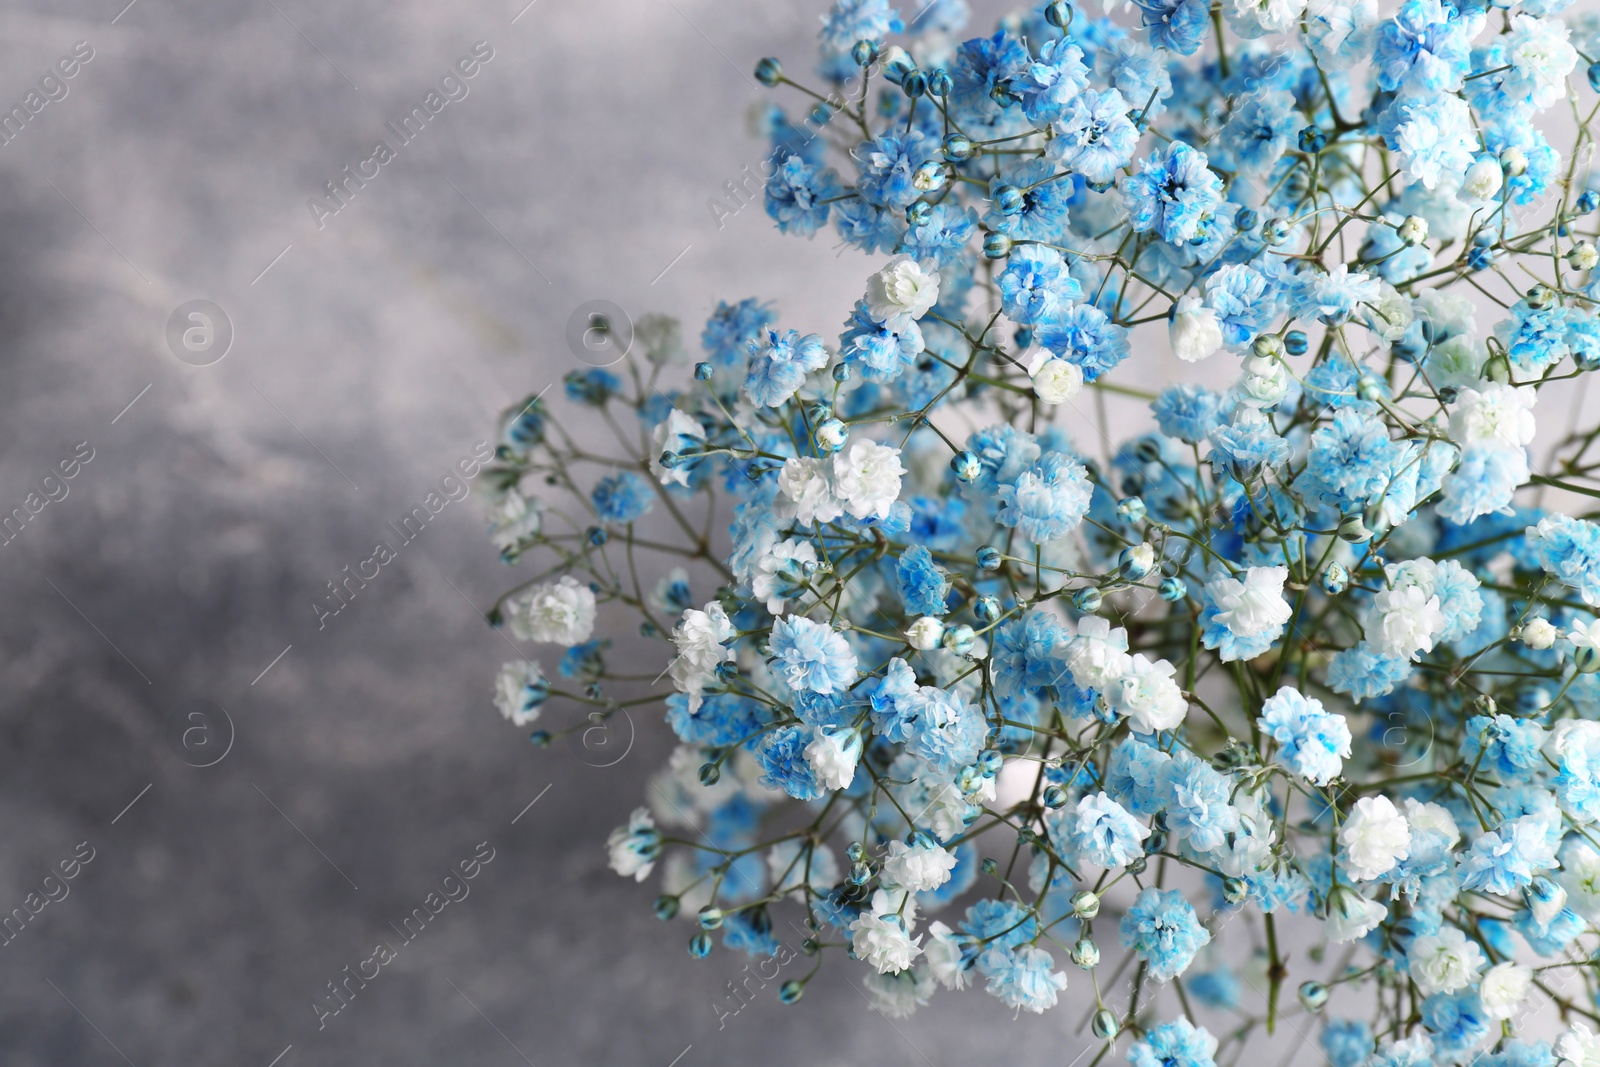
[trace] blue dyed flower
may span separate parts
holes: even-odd
[[[906,317],[892,317],[888,323],[878,321],[871,315],[866,299],[857,302],[840,341],[840,349],[843,359],[861,372],[862,377],[866,382],[883,383],[899,377],[909,367],[914,366],[923,352],[925,343],[922,331],[916,321]]]
[[[1150,976],[1164,982],[1180,975],[1186,970],[1199,950],[1211,941],[1211,935],[1200,923],[1193,908],[1179,890],[1163,890],[1150,885],[1141,891],[1120,923],[1120,939],[1123,947],[1133,949],[1147,965]]]
[[[946,572],[935,563],[928,549],[919,543],[901,554],[896,570],[899,591],[907,616],[943,615],[947,612],[946,602],[951,589]]]
[[[1180,1018],[1148,1030],[1142,1039],[1136,1041],[1130,1046],[1127,1057],[1132,1067],[1215,1067],[1214,1055],[1218,1046],[1218,1040],[1202,1027],[1196,1027],[1187,1020]]]
[[[1055,136],[1046,147],[1047,155],[1091,184],[1104,187],[1113,181],[1118,171],[1131,162],[1139,140],[1139,131],[1128,117],[1130,106],[1116,88],[1101,92],[1087,91],[1074,98],[1055,127]]]
[[[1072,302],[1081,298],[1082,288],[1069,272],[1065,258],[1055,249],[1043,245],[1029,244],[1017,248],[1008,258],[1006,268],[997,280],[1002,299],[1002,309],[1007,316],[1020,325],[1029,325],[1050,320],[1066,311]]]
[[[848,53],[858,40],[880,41],[889,34],[903,32],[905,26],[898,12],[888,4],[888,0],[835,0],[828,13],[823,18],[819,37],[824,47],[834,52]]]
[[[710,361],[718,368],[743,367],[748,354],[750,342],[758,340],[766,329],[777,320],[772,308],[751,297],[736,304],[721,302],[706,323],[701,338],[702,346]]]
[[[1174,836],[1187,840],[1195,850],[1207,851],[1223,846],[1228,835],[1240,826],[1240,813],[1230,802],[1232,783],[1229,779],[1186,750],[1180,749],[1161,769],[1160,789],[1161,805],[1166,810],[1168,826]]]
[[[1142,741],[1131,737],[1123,740],[1113,751],[1107,767],[1105,782],[1107,791],[1137,816],[1148,817],[1160,809],[1164,802],[1164,769],[1172,760],[1171,756]]]
[[[1051,452],[1041,456],[1037,463],[1021,474],[1013,485],[1002,485],[996,494],[1001,508],[995,520],[1003,526],[1015,529],[1022,538],[1034,544],[1044,544],[1065,537],[1080,524],[1088,510],[1093,490],[1083,465],[1061,453]]]
[[[789,155],[776,169],[765,185],[764,201],[767,214],[777,222],[780,232],[810,237],[828,220],[832,199],[840,195],[840,187],[836,173],[830,168],[824,169],[808,163],[798,155]]]
[[[1506,896],[1530,886],[1536,873],[1559,866],[1545,815],[1536,814],[1508,820],[1501,823],[1497,829],[1483,834],[1475,842],[1463,863],[1462,888],[1468,890],[1475,890]]]
[[[1348,695],[1354,700],[1359,701],[1388,694],[1412,672],[1412,665],[1407,657],[1391,655],[1376,651],[1363,642],[1333,655],[1328,667],[1327,684],[1333,691]]]
[[[1059,118],[1067,108],[1088,86],[1089,72],[1083,61],[1083,50],[1067,37],[1044,43],[1036,60],[1024,66],[1021,73],[1009,80],[1009,88],[1020,100],[1023,111],[1029,121],[1040,128]]]
[[[1091,304],[1074,304],[1042,322],[1036,330],[1035,339],[1041,347],[1079,366],[1086,382],[1092,382],[1122,362],[1129,353],[1128,330],[1113,323],[1104,311]]]
[[[818,800],[827,794],[827,789],[815,776],[804,750],[816,737],[810,727],[788,726],[779,728],[764,736],[757,751],[757,756],[763,771],[760,782],[769,788],[780,789],[797,800]]]
[[[1206,155],[1180,141],[1173,141],[1163,151],[1149,156],[1138,173],[1122,182],[1133,229],[1137,232],[1153,231],[1171,244],[1183,244],[1200,235],[1202,223],[1209,219],[1222,203],[1222,181],[1207,165]]]
[[[936,141],[914,128],[908,132],[890,131],[860,145],[855,154],[860,169],[856,184],[857,192],[871,204],[882,207],[903,209],[921,197],[923,193],[912,184],[913,176],[922,163],[938,157],[939,147]]]
[[[1264,703],[1260,721],[1264,732],[1279,744],[1273,760],[1317,786],[1325,786],[1342,771],[1342,760],[1351,756],[1351,735],[1343,716],[1327,712],[1318,700],[1306,697],[1296,690],[1286,686]]]
[[[1081,866],[1092,865],[1107,868],[1123,866],[1144,854],[1143,842],[1150,834],[1150,829],[1137,821],[1123,806],[1104,792],[1085,797],[1076,804],[1047,820],[1052,840],[1063,857]]]
[[[829,627],[799,616],[788,616],[774,622],[770,644],[775,667],[792,690],[828,694],[850,687],[858,677],[857,657],[844,638]]]
[[[1181,384],[1168,387],[1161,392],[1151,406],[1161,433],[1189,444],[1197,444],[1221,425],[1223,414],[1223,399],[1220,394],[1200,386]]]
[[[1239,348],[1251,343],[1258,333],[1270,327],[1282,312],[1281,288],[1275,280],[1255,267],[1245,264],[1228,264],[1217,270],[1206,282],[1206,303],[1216,312],[1225,343]]]
[[[1291,145],[1297,132],[1304,124],[1304,117],[1297,111],[1293,95],[1281,89],[1265,88],[1245,95],[1236,105],[1220,137],[1220,145],[1236,171],[1244,175],[1260,176],[1268,173]]]
[[[795,394],[803,384],[808,373],[822,368],[828,362],[828,353],[820,335],[808,334],[803,337],[793,329],[781,334],[776,330],[768,329],[763,340],[752,339],[747,345],[750,358],[744,386],[744,394],[754,405],[778,408]]]
[[[598,518],[606,524],[623,525],[636,521],[652,508],[655,500],[655,492],[646,480],[632,471],[622,470],[599,481],[592,492],[591,499]]]
[[[1600,524],[1553,513],[1526,530],[1527,546],[1534,552],[1543,570],[1577,592],[1588,605],[1600,605]]]

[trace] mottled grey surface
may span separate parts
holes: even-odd
[[[80,39],[95,56],[0,154],[0,329],[6,339],[0,424],[0,511],[21,504],[41,476],[85,441],[95,457],[0,555],[4,684],[0,701],[0,912],[18,906],[81,841],[96,851],[64,900],[50,904],[0,953],[0,1056],[9,1067],[63,1064],[426,1064],[634,1064],[709,1063],[953,1065],[996,1056],[1069,1065],[1083,1048],[1088,981],[1074,973],[1069,1009],[1016,1023],[990,998],[946,996],[905,1024],[874,1016],[837,965],[792,1009],[766,999],[718,1027],[714,1003],[740,964],[724,952],[697,964],[683,951],[687,930],[649,917],[650,891],[607,872],[600,843],[635,803],[669,739],[651,715],[622,763],[596,770],[574,745],[539,754],[492,712],[487,684],[509,649],[478,615],[507,581],[472,503],[453,504],[322,631],[309,603],[487,433],[493,412],[575,366],[562,335],[569,312],[592,297],[701,320],[718,297],[774,296],[797,327],[835,330],[864,272],[836,269],[833,242],[782,240],[753,206],[717,225],[705,202],[760,154],[745,128],[754,58],[773,51],[803,68],[819,2],[718,0],[460,1],[135,0],[35,0],[10,4],[0,28],[0,103],[8,107]],[[495,50],[470,87],[319,231],[305,201],[371,147],[478,40]],[[485,840],[496,851],[472,886],[320,1032],[312,1001]],[[169,312],[195,297],[222,305],[237,332],[226,359],[203,369],[177,361],[163,339]],[[233,747],[209,769],[196,754],[227,743]]]

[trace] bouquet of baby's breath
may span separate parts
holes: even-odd
[[[800,334],[757,298],[717,307],[689,377],[674,321],[643,320],[626,363],[567,376],[564,399],[518,404],[505,421],[493,476],[496,547],[527,572],[493,616],[518,640],[564,646],[558,664],[508,663],[497,682],[499,709],[543,744],[650,703],[682,743],[608,846],[619,874],[661,878],[656,914],[694,923],[689,952],[778,953],[796,928],[807,960],[777,990],[794,1002],[825,960],[848,956],[882,1011],[903,1016],[945,989],[978,985],[1016,1011],[1042,1012],[1076,997],[1096,1039],[1141,1067],[1237,1062],[1247,1040],[1294,1017],[1336,1067],[1470,1061],[1497,1065],[1600,1064],[1595,968],[1600,881],[1600,527],[1575,512],[1600,493],[1599,428],[1571,395],[1600,363],[1593,157],[1600,17],[1560,17],[1567,0],[1407,0],[1386,18],[1372,0],[1145,0],[1117,22],[1060,1],[1021,12],[963,44],[964,0],[936,0],[905,19],[883,0],[838,0],[823,20],[820,68],[793,78],[772,58],[754,69],[794,110],[769,109],[765,208],[783,232],[837,239],[873,258],[839,335]],[[1103,449],[1076,403],[1112,394],[1148,401],[1156,430]],[[1124,358],[1161,340],[1228,389],[1126,380]],[[635,627],[662,646],[659,662],[619,673],[606,658],[610,640]],[[610,426],[618,448],[602,456],[573,420]],[[616,696],[660,668],[673,695]],[[1542,474],[1531,468],[1537,413],[1545,415]]]

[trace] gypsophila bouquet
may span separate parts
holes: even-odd
[[[905,18],[882,0],[838,0],[823,20],[820,69],[796,80],[765,58],[755,76],[800,104],[766,112],[765,209],[786,234],[832,236],[871,259],[840,334],[801,334],[758,298],[716,307],[691,375],[675,321],[642,319],[626,363],[567,375],[564,401],[528,400],[507,415],[490,482],[497,549],[531,569],[492,614],[517,640],[565,646],[553,675],[531,660],[506,665],[496,684],[499,710],[526,727],[558,696],[585,716],[532,736],[540,743],[655,704],[681,743],[608,847],[613,869],[640,881],[660,873],[659,917],[691,921],[690,952],[777,955],[797,935],[804,963],[776,991],[792,1003],[825,960],[845,961],[884,1013],[905,1016],[942,988],[980,987],[1015,1011],[1043,1012],[1074,996],[1096,1039],[1138,1066],[1208,1067],[1293,1016],[1335,1067],[1475,1062],[1488,1065],[1600,1064],[1595,953],[1600,934],[1600,526],[1575,512],[1600,493],[1599,432],[1570,395],[1600,363],[1593,157],[1600,16],[1559,17],[1567,0],[1406,0],[1387,15],[1371,0],[1139,0],[1123,24],[1060,1],[1022,12],[963,44],[964,0],[936,0]],[[1118,380],[1134,345],[1170,351],[1224,388]],[[1074,401],[1143,399],[1157,428],[1112,446]],[[618,674],[605,656],[628,616],[662,653],[647,669]],[[1546,413],[1545,471],[1530,466],[1537,413]],[[598,451],[577,421],[614,430],[616,450]],[[660,671],[674,692],[626,695]]]

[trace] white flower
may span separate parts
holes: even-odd
[[[555,582],[538,585],[510,604],[507,613],[513,634],[520,639],[571,646],[587,641],[592,633],[596,615],[596,596],[588,586],[568,575]]]
[[[937,888],[948,880],[957,860],[956,855],[929,841],[919,841],[915,846],[908,846],[899,840],[891,840],[888,846],[888,854],[882,865],[882,874],[889,884],[910,892],[926,892]]]
[[[1340,885],[1334,891],[1325,926],[1325,934],[1332,943],[1345,943],[1364,936],[1379,925],[1387,916],[1387,907],[1380,902],[1368,899],[1352,889]]]
[[[791,503],[794,518],[802,523],[825,523],[837,518],[844,512],[836,496],[828,462],[816,457],[793,457],[786,460],[780,472],[778,484],[780,490]]]
[[[704,610],[688,609],[671,635],[679,653],[670,666],[672,677],[679,691],[689,695],[691,713],[699,708],[701,690],[714,682],[718,665],[735,659],[735,653],[723,645],[734,638],[736,630],[720,603],[714,601],[705,605]]]
[[[888,1019],[902,1019],[911,1017],[918,1007],[925,1006],[935,990],[935,983],[924,968],[911,968],[894,973],[866,973],[861,980],[871,1007]]]
[[[1152,662],[1140,653],[1131,657],[1127,671],[1105,693],[1108,703],[1115,709],[1131,718],[1134,729],[1143,734],[1174,729],[1184,721],[1188,706],[1175,679],[1176,668],[1165,659]]]
[[[1600,1067],[1600,1036],[1591,1031],[1584,1022],[1574,1022],[1566,1033],[1557,1040],[1554,1050],[1562,1067]]]
[[[1407,954],[1410,976],[1424,996],[1454,992],[1471,984],[1486,963],[1482,950],[1457,927],[1444,926],[1436,934],[1420,936],[1414,939]]]
[[[525,497],[516,486],[511,486],[498,496],[491,511],[491,540],[497,550],[504,553],[516,548],[539,533],[542,526],[543,503],[538,497]]]
[[[648,808],[641,807],[634,810],[627,825],[613,829],[607,840],[610,867],[618,874],[642,882],[649,874],[659,853],[661,841]]]
[[[1537,428],[1532,410],[1538,395],[1532,386],[1514,386],[1507,383],[1489,382],[1459,390],[1456,403],[1450,415],[1450,432],[1452,441],[1463,447],[1481,442],[1521,449],[1533,441]]]
[[[857,519],[886,518],[901,489],[901,478],[906,472],[900,461],[900,449],[863,439],[852,444],[847,451],[836,454],[833,459],[834,490],[845,511]]]
[[[915,904],[903,893],[892,894],[884,889],[875,890],[871,903],[850,925],[853,951],[857,957],[864,960],[880,973],[904,971],[921,952],[920,938],[912,939],[908,931],[915,919]]]
[[[1570,837],[1560,852],[1561,869],[1553,876],[1554,880],[1567,894],[1567,907],[1590,922],[1600,921],[1600,854],[1582,838]]]
[[[1306,9],[1306,0],[1230,0],[1222,6],[1229,25],[1241,38],[1252,39],[1272,34],[1281,34],[1295,30],[1301,14]]]
[[[1445,630],[1446,620],[1441,610],[1439,598],[1417,585],[1408,585],[1400,588],[1383,590],[1376,594],[1366,617],[1365,634],[1366,641],[1388,655],[1410,658],[1433,649],[1435,637]]]
[[[1405,818],[1409,832],[1436,832],[1444,837],[1446,849],[1453,849],[1460,839],[1460,832],[1453,816],[1447,808],[1440,804],[1420,801],[1408,797],[1403,803]]]
[[[1252,567],[1247,570],[1243,581],[1224,575],[1211,579],[1207,584],[1207,591],[1217,608],[1216,622],[1228,628],[1236,637],[1249,638],[1275,632],[1286,624],[1292,615],[1292,609],[1283,596],[1283,585],[1289,573],[1286,566]]]
[[[1323,70],[1348,70],[1363,58],[1370,57],[1373,34],[1380,20],[1377,0],[1311,0],[1307,10],[1307,41]]]
[[[784,614],[786,598],[778,593],[780,585],[778,574],[789,563],[805,564],[818,562],[815,549],[809,541],[800,541],[789,539],[774,544],[757,562],[751,581],[751,588],[755,597],[766,602],[767,611],[775,617]]]
[[[1338,840],[1343,847],[1340,858],[1351,877],[1359,882],[1374,879],[1391,869],[1409,854],[1410,834],[1408,823],[1386,796],[1360,797],[1339,831]]]
[[[1172,350],[1179,359],[1191,363],[1206,359],[1222,348],[1223,336],[1219,319],[1215,310],[1204,304],[1198,293],[1190,292],[1183,295],[1174,307],[1169,324],[1169,339]]]
[[[495,704],[503,716],[518,728],[526,726],[539,719],[541,706],[549,690],[538,663],[530,661],[516,661],[503,664],[495,682]]]
[[[1589,622],[1575,622],[1567,635],[1569,640],[1576,650],[1600,651],[1600,619],[1596,619]]]
[[[687,487],[689,483],[689,469],[682,465],[669,470],[659,463],[662,454],[669,451],[678,453],[691,446],[705,441],[705,431],[697,420],[674,408],[665,420],[655,428],[652,439],[652,451],[650,457],[650,471],[661,485],[674,484]]]
[[[1242,402],[1253,407],[1264,409],[1274,407],[1286,397],[1293,382],[1286,365],[1279,359],[1251,355],[1244,360],[1239,380],[1235,387],[1235,393]]]
[[[1532,972],[1529,968],[1511,961],[1506,961],[1489,969],[1482,979],[1479,992],[1485,1014],[1490,1018],[1503,1020],[1512,1018],[1531,990]]]
[[[1082,390],[1084,380],[1081,368],[1075,363],[1041,352],[1033,358],[1030,375],[1034,391],[1042,403],[1052,406],[1065,402]]]
[[[1460,191],[1477,200],[1487,200],[1496,196],[1500,190],[1503,183],[1503,172],[1498,160],[1486,154],[1477,159],[1467,170]]]
[[[1568,40],[1569,31],[1560,19],[1547,20],[1520,14],[1512,18],[1512,29],[1506,38],[1508,62],[1512,69],[1502,85],[1508,95],[1528,95],[1536,108],[1546,108],[1560,100],[1569,91],[1565,81],[1577,63],[1578,54]]]
[[[1520,640],[1529,648],[1535,650],[1545,650],[1552,647],[1558,635],[1558,631],[1550,621],[1542,617],[1534,617],[1522,626],[1520,632]]]
[[[868,278],[866,290],[868,309],[873,318],[895,328],[922,317],[938,302],[941,279],[938,273],[925,270],[912,256],[902,254],[894,257],[880,270]]]
[[[932,978],[945,988],[958,990],[965,988],[970,980],[970,969],[963,957],[962,946],[957,934],[940,921],[933,921],[928,928],[929,941],[924,950],[924,958],[929,966]]]
[[[1392,343],[1400,340],[1414,320],[1411,302],[1388,282],[1384,281],[1379,284],[1379,298],[1363,308],[1364,320],[1369,327],[1386,341]],[[1413,216],[1402,224],[1402,239],[1405,235],[1404,227],[1414,222],[1422,224],[1424,239],[1426,235],[1426,223]]]
[[[1108,620],[1097,616],[1089,616],[1080,620],[1077,637],[1068,645],[1066,660],[1073,681],[1081,688],[1105,692],[1117,680],[1131,669],[1131,659],[1127,652],[1128,640],[1126,631],[1122,628],[1112,629]]]
[[[934,616],[924,616],[916,620],[906,632],[907,641],[912,647],[920,651],[930,651],[938,647],[943,636],[945,627],[941,619]]]
[[[862,753],[861,737],[855,730],[829,727],[822,727],[815,738],[805,747],[804,754],[817,780],[826,788],[832,790],[845,789],[850,786]]]

